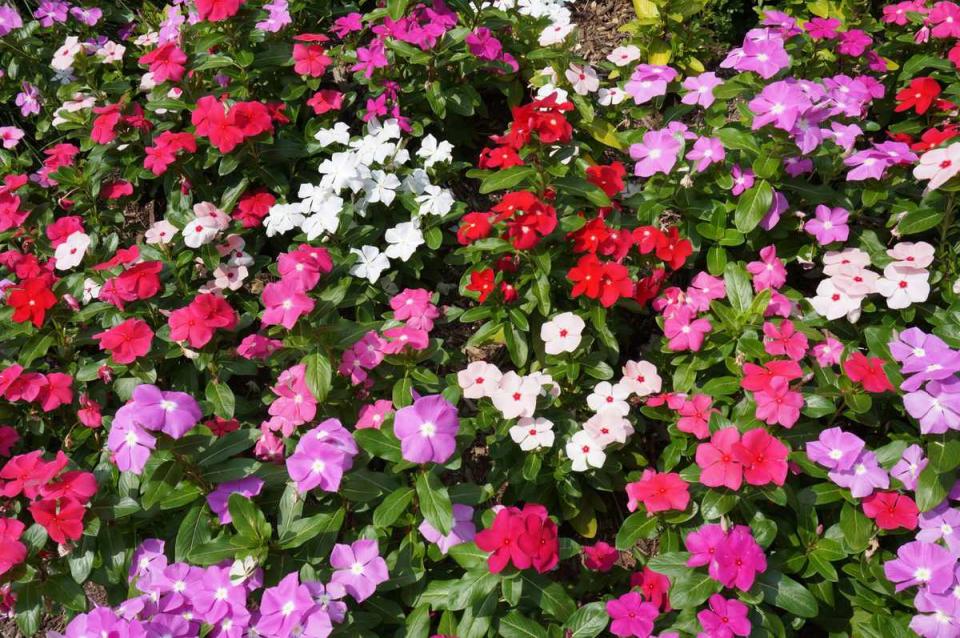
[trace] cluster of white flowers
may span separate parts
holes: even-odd
[[[389,267],[391,259],[408,260],[425,241],[419,218],[426,215],[444,216],[451,211],[456,201],[448,189],[432,184],[427,171],[436,165],[451,161],[453,148],[449,142],[439,141],[431,134],[424,137],[416,154],[423,167],[410,167],[411,155],[401,138],[401,129],[396,120],[391,119],[381,124],[376,119],[367,124],[367,133],[361,137],[352,138],[347,124],[339,122],[331,128],[318,131],[315,137],[322,147],[343,147],[321,162],[317,170],[322,176],[318,184],[301,184],[297,194],[300,201],[274,204],[264,221],[267,235],[274,236],[298,229],[306,234],[308,241],[336,233],[348,198],[355,213],[363,218],[372,204],[391,206],[400,193],[410,193],[418,205],[418,210],[411,218],[386,230],[384,239],[388,245],[384,251],[373,244],[351,249],[358,259],[350,273],[374,284]]]
[[[934,247],[926,242],[902,242],[887,250],[887,254],[893,261],[885,266],[882,275],[868,269],[872,262],[868,254],[856,248],[848,248],[841,251],[828,251],[823,258],[825,279],[818,285],[815,296],[809,299],[815,311],[830,320],[845,316],[852,323],[859,319],[863,300],[870,294],[878,293],[885,297],[889,309],[902,309],[927,300],[930,291],[928,266],[932,263],[935,253]]]
[[[628,400],[632,394],[641,397],[660,392],[662,382],[654,365],[645,361],[628,361],[622,368],[622,377],[615,385],[605,381],[598,383],[587,399],[587,406],[596,413],[587,420],[582,429],[575,433],[565,446],[566,455],[572,462],[572,469],[579,472],[602,467],[606,459],[605,447],[615,444],[624,444],[634,431],[632,424],[626,418],[630,408]]]

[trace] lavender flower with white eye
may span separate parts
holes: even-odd
[[[425,539],[437,545],[442,555],[446,555],[451,547],[467,542],[472,541],[476,534],[476,527],[473,521],[474,509],[466,505],[454,504],[452,508],[454,521],[450,533],[445,535],[435,528],[425,519],[418,528]]]
[[[8,5],[4,5],[0,7],[0,37],[5,36],[14,30],[21,28],[23,24],[22,20],[15,8]]]
[[[33,15],[40,23],[45,28],[51,27],[55,23],[64,23],[67,19],[69,4],[58,0],[42,0]]]
[[[94,26],[99,22],[102,17],[102,10],[95,7],[72,7],[69,11],[70,15],[83,24],[87,26]]]
[[[914,444],[906,448],[903,453],[900,460],[895,464],[891,470],[891,476],[901,481],[905,488],[909,490],[915,490],[920,472],[925,468],[928,462],[923,453],[923,449],[918,445]]]
[[[21,114],[24,118],[40,113],[40,93],[38,89],[27,81],[22,84],[22,91],[18,93],[15,99],[15,104],[20,108]]]
[[[284,27],[292,23],[287,0],[275,0],[262,6],[269,13],[267,19],[259,22],[255,25],[256,28],[267,32],[274,33],[278,32]]]

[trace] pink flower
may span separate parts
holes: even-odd
[[[710,415],[717,410],[712,409],[712,400],[710,396],[702,394],[696,394],[689,400],[684,399],[683,403],[677,411],[681,417],[677,423],[677,428],[682,432],[693,434],[699,439],[703,439],[709,437],[709,425]]]
[[[692,310],[686,307],[682,307],[664,320],[664,334],[669,339],[668,346],[674,352],[686,350],[698,351],[704,342],[704,335],[712,330],[712,326],[707,319],[696,319]]]
[[[100,349],[110,352],[114,361],[119,364],[129,364],[150,351],[154,334],[149,325],[140,319],[128,319],[122,323],[92,336],[100,341]]]
[[[282,279],[278,282],[273,282],[265,286],[262,295],[262,300],[266,308],[262,318],[263,325],[282,325],[288,330],[292,329],[301,315],[310,313],[314,308],[314,301],[294,285]]]
[[[605,542],[601,541],[592,546],[583,546],[584,564],[587,569],[600,572],[609,572],[614,566],[619,557],[619,552],[613,547]]]
[[[699,173],[703,171],[712,164],[722,162],[726,156],[722,141],[718,138],[706,137],[704,136],[697,139],[692,148],[685,156],[686,159],[696,162],[696,169]]]
[[[414,350],[418,351],[426,349],[429,344],[429,337],[427,332],[406,326],[401,326],[385,330],[382,334],[390,340],[381,350],[386,354],[398,354],[408,347]]]
[[[610,632],[621,638],[648,638],[653,630],[654,622],[659,615],[659,610],[655,604],[644,602],[640,594],[636,592],[629,592],[616,599],[607,601],[606,610],[611,619]]]
[[[800,411],[804,404],[803,396],[798,392],[791,390],[787,381],[781,377],[774,377],[766,389],[756,392],[754,396],[756,403],[755,417],[769,424],[778,424],[790,429],[799,419]]]
[[[271,404],[268,411],[270,415],[280,417],[296,425],[311,421],[316,416],[316,398],[306,384],[306,365],[298,364],[287,369],[279,375],[277,384],[272,388],[273,392],[278,395],[277,399]]]
[[[279,340],[269,338],[259,334],[251,334],[243,339],[237,348],[237,354],[242,357],[248,359],[266,359],[274,352],[283,347],[283,342]]]
[[[642,138],[642,142],[631,145],[629,150],[631,158],[637,162],[634,171],[635,175],[641,177],[649,177],[657,173],[669,174],[675,164],[681,147],[680,143],[669,130],[647,131]]]
[[[826,367],[835,365],[839,363],[843,351],[843,347],[842,343],[828,335],[823,342],[814,346],[812,350],[814,356],[821,367]]]
[[[708,443],[702,443],[697,448],[695,459],[697,464],[701,468],[700,482],[709,487],[726,487],[733,490],[739,489],[742,481],[742,466],[733,455],[733,447],[740,442],[739,431],[734,427],[728,427],[715,432]]]
[[[767,353],[773,355],[784,355],[797,362],[805,356],[808,345],[807,337],[802,333],[796,330],[791,320],[782,320],[779,327],[770,322],[765,322],[763,326],[764,340],[764,348]]]
[[[288,283],[292,287],[303,292],[311,291],[318,283],[322,274],[331,272],[333,265],[328,252],[323,248],[310,246],[303,244],[297,250],[281,254],[278,260],[278,271],[283,281]]]
[[[766,288],[778,289],[786,283],[786,270],[782,262],[776,256],[776,246],[770,245],[760,250],[760,261],[749,262],[746,269],[753,275],[753,289],[758,292]]]
[[[712,105],[715,100],[712,90],[724,82],[712,72],[706,72],[697,76],[689,77],[684,80],[682,84],[683,88],[688,91],[682,98],[682,103],[690,105],[699,105],[706,108]]]
[[[391,400],[377,400],[372,404],[366,405],[361,408],[356,425],[356,429],[368,429],[366,428],[380,429],[383,423],[389,415],[393,414],[393,406]]]
[[[735,587],[743,591],[749,590],[755,582],[756,574],[766,571],[767,563],[765,555],[762,549],[753,537],[751,529],[743,525],[738,525],[733,528],[719,544],[716,548],[714,558],[709,567],[709,575],[725,586],[731,588]]]
[[[740,441],[732,446],[735,459],[744,466],[744,478],[750,485],[765,485],[771,483],[778,485],[783,485],[788,469],[786,459],[789,451],[781,441],[761,428],[757,428],[744,433]]]
[[[673,510],[681,511],[685,510],[690,501],[689,484],[676,473],[659,473],[652,469],[645,469],[640,481],[628,483],[626,489],[628,497],[628,511],[636,511],[639,502],[643,503],[649,514]]]
[[[431,293],[424,289],[405,289],[390,299],[390,305],[394,312],[394,319],[405,322],[409,327],[428,331],[432,330],[435,319],[439,317],[439,311],[433,304],[431,300]]]
[[[727,599],[717,593],[709,597],[709,609],[701,611],[697,614],[697,618],[700,622],[708,638],[730,638],[734,636],[748,636],[751,631],[751,623],[747,617],[748,607],[737,599]]]

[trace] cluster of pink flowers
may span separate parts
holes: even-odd
[[[713,330],[710,321],[697,315],[708,310],[712,300],[722,299],[726,297],[725,283],[723,279],[712,276],[705,272],[701,272],[694,277],[689,287],[684,291],[676,287],[667,288],[653,303],[654,309],[661,313],[664,319],[664,334],[668,340],[668,347],[673,351],[698,351],[702,346],[706,334]]]
[[[433,329],[434,321],[440,314],[438,309],[431,301],[432,294],[424,289],[405,289],[390,299],[394,320],[403,323],[384,330],[380,333],[369,331],[349,349],[345,350],[338,369],[340,374],[349,378],[354,385],[372,385],[372,381],[367,374],[381,364],[386,356],[400,354],[408,348],[417,351],[425,350],[429,345],[429,332]]]
[[[281,325],[288,330],[292,329],[300,317],[311,312],[316,304],[307,294],[319,283],[321,276],[332,271],[333,264],[328,252],[323,248],[302,244],[296,250],[281,254],[278,261],[280,280],[266,285],[261,296],[265,309],[262,318],[263,326]]]
[[[37,405],[45,412],[50,412],[63,405],[71,405],[73,400],[73,378],[69,374],[58,372],[43,373],[28,371],[18,364],[13,364],[0,372],[0,396],[11,402],[23,401]]]

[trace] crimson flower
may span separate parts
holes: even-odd
[[[38,500],[30,505],[29,509],[35,521],[45,529],[49,537],[59,544],[63,544],[70,540],[77,540],[81,537],[83,530],[82,520],[86,509],[77,501],[71,498],[51,499]]]
[[[884,359],[877,357],[867,357],[860,352],[856,352],[843,363],[843,370],[850,380],[861,384],[867,392],[878,393],[895,390],[883,369]]]
[[[38,328],[42,325],[45,318],[45,313],[56,304],[58,298],[51,292],[47,279],[37,277],[27,279],[9,289],[7,293],[7,302],[14,310],[12,317],[13,322],[21,323],[29,321]]]
[[[899,91],[896,95],[897,105],[894,111],[899,112],[914,108],[917,114],[924,114],[930,107],[941,92],[941,87],[935,79],[929,77],[913,78],[909,86]]]

